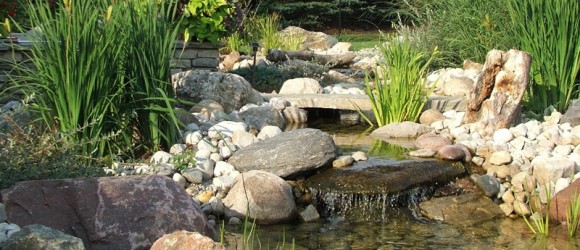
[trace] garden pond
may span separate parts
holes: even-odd
[[[452,225],[427,219],[418,215],[415,208],[421,200],[427,199],[437,191],[432,186],[422,188],[413,188],[398,195],[326,193],[312,189],[313,200],[321,217],[317,222],[282,224],[268,226],[262,225],[258,226],[253,249],[393,249],[571,249],[580,249],[580,238],[568,239],[565,226],[550,226],[550,236],[546,238],[535,237],[522,219],[500,218],[494,220],[468,225]],[[408,160],[404,153],[410,150],[390,144],[374,141],[369,135],[368,126],[343,124],[334,120],[322,119],[310,123],[307,127],[318,128],[332,135],[342,154],[358,151],[365,151],[369,156],[369,161],[390,163]],[[230,234],[243,234],[242,228],[226,226],[225,230]],[[463,181],[467,180],[468,176],[463,174]],[[466,172],[480,171],[475,168]],[[350,168],[362,168],[356,165]]]

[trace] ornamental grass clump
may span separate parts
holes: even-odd
[[[114,154],[130,155],[139,148],[154,150],[164,147],[168,148],[176,138],[177,123],[173,113],[173,93],[170,82],[170,60],[177,31],[170,21],[175,13],[175,6],[159,5],[153,1],[117,1],[112,3],[107,0],[81,1],[68,0],[61,3],[60,7],[55,10],[45,1],[29,1],[27,10],[31,25],[37,30],[31,50],[31,62],[36,70],[18,64],[19,73],[12,80],[14,87],[32,100],[31,107],[48,128],[56,128],[60,133],[72,135],[63,139],[74,143],[83,142],[82,151],[85,156],[98,157]]]
[[[541,0],[509,0],[506,5],[514,27],[515,37],[519,43],[519,48],[531,54],[533,58],[530,72],[532,80],[529,86],[525,103],[528,110],[538,114],[551,105],[561,112],[566,110],[572,99],[579,97],[580,84],[578,74],[580,67],[580,13],[580,1],[558,0],[545,1]]]
[[[577,231],[580,226],[580,195],[576,194],[572,199],[567,210],[566,209],[567,213],[566,221],[567,225],[568,235],[571,238],[575,236]]]
[[[381,53],[385,61],[375,69],[376,75],[373,83],[368,73],[365,79],[366,83],[365,90],[370,99],[372,108],[378,127],[391,123],[406,121],[414,121],[418,120],[420,114],[433,88],[426,88],[424,82],[428,67],[438,53],[437,47],[430,54],[426,54],[413,45],[410,40],[403,38],[392,38],[380,47]],[[369,118],[357,108],[364,118],[370,125],[374,125]]]

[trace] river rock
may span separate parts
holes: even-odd
[[[213,126],[208,129],[208,137],[211,139],[218,139],[216,140],[222,139],[226,137],[232,137],[232,136],[234,132],[239,130],[243,131],[247,131],[249,129],[248,128],[246,124],[242,122],[226,121],[222,121]]]
[[[374,130],[371,134],[371,136],[378,139],[387,138],[414,138],[423,134],[429,133],[433,130],[430,126],[417,123],[406,121],[399,123],[391,123]]]
[[[419,136],[415,141],[415,146],[419,149],[430,149],[436,151],[437,151],[444,146],[450,145],[453,143],[449,139],[443,136],[434,134],[426,134]]]
[[[509,152],[505,151],[501,150],[503,151],[498,151],[491,154],[488,161],[492,164],[497,165],[502,165],[510,163],[512,160],[512,158]]]
[[[22,226],[33,224],[42,224],[82,239],[87,248],[94,249],[139,249],[149,248],[154,240],[165,234],[178,230],[196,231],[212,237],[216,236],[214,229],[210,227],[205,216],[193,202],[190,196],[172,180],[166,177],[156,175],[142,176],[110,177],[77,179],[28,181],[19,182],[11,188],[1,191],[9,221]]]
[[[57,250],[65,249],[66,250],[84,250],[85,248],[81,239],[64,233],[58,230],[43,225],[33,224],[24,227],[19,231],[15,233],[7,240],[2,245],[2,249],[8,250],[13,249],[34,249]]]
[[[321,217],[320,216],[315,207],[311,204],[304,209],[304,210],[299,213],[300,219],[305,222],[309,222],[317,220]]]
[[[310,78],[296,78],[290,79],[285,81],[280,89],[279,94],[320,94],[324,91],[321,86],[317,80]]]
[[[439,110],[435,109],[428,109],[424,111],[423,111],[420,116],[419,119],[420,124],[429,125],[430,125],[434,122],[438,121],[442,121],[446,118],[445,117]]]
[[[259,106],[261,107],[250,108],[244,111],[239,113],[238,116],[247,124],[256,128],[260,130],[264,127],[269,125],[276,126],[282,129],[286,127],[286,121],[284,117],[281,112],[280,112],[275,108],[271,106]]]
[[[289,106],[282,111],[284,117],[288,123],[293,124],[299,124],[306,123],[308,120],[308,116],[307,111],[298,107],[294,106]]]
[[[231,164],[240,172],[246,172],[252,170],[264,170],[275,174],[283,178],[292,178],[310,173],[330,164],[334,160],[337,155],[337,148],[332,138],[329,134],[316,129],[307,128],[282,133],[274,137],[260,141],[240,149],[233,154],[228,161]]]
[[[451,224],[470,226],[478,224],[503,216],[505,214],[500,207],[488,198],[474,193],[462,194],[464,195],[435,198],[420,203],[419,206],[423,215],[429,218]]]
[[[260,131],[257,136],[257,139],[262,140],[270,138],[282,133],[282,131],[279,127],[275,126],[264,126]]]
[[[575,162],[569,159],[560,156],[548,157],[542,156],[538,156],[533,159],[531,163],[533,168],[533,175],[540,185],[543,185],[551,182],[555,183],[559,178],[573,176],[575,169]]]
[[[280,32],[283,37],[287,36],[298,37],[303,37],[302,48],[300,48],[304,50],[308,50],[325,51],[331,49],[339,41],[334,37],[321,32],[315,32],[306,30],[299,27],[293,26],[289,26]]]
[[[500,190],[500,184],[501,184],[495,177],[487,175],[479,175],[475,174],[471,176],[471,177],[474,182],[478,188],[482,191],[483,191],[484,195],[491,198],[496,197]]]
[[[172,154],[162,151],[158,151],[154,153],[150,160],[151,163],[169,163],[171,160],[173,156]]]
[[[2,243],[6,241],[8,239],[15,233],[21,230],[21,229],[18,225],[4,222],[1,222],[0,225],[0,247],[2,247]]]
[[[160,250],[195,249],[214,250],[227,249],[220,243],[216,242],[210,238],[201,234],[197,232],[190,232],[183,230],[175,232],[165,235],[155,241],[151,247],[151,250]]]
[[[459,145],[448,145],[441,147],[437,152],[437,154],[441,159],[455,161],[464,161],[466,157],[465,152]]]
[[[568,123],[572,126],[575,126],[580,125],[580,99],[576,99],[572,100],[568,108],[568,109],[561,118],[560,121],[561,124]]]
[[[333,161],[332,166],[335,168],[342,168],[347,167],[353,164],[354,160],[354,159],[352,156],[348,155],[346,156],[341,156],[337,159]]]
[[[364,161],[368,160],[368,158],[365,152],[361,151],[357,151],[353,153],[352,156],[353,159],[358,162],[359,161]]]
[[[437,153],[437,151],[430,149],[418,149],[420,150],[416,150],[409,152],[409,155],[413,157],[426,158],[430,158],[434,157]]]
[[[232,139],[232,143],[236,146],[240,148],[243,148],[248,146],[258,141],[258,139],[252,134],[246,131],[244,131],[238,130],[233,133]]]
[[[226,215],[230,217],[244,218],[249,215],[250,220],[262,224],[271,224],[288,221],[295,219],[297,215],[297,210],[293,195],[291,186],[279,177],[271,173],[259,170],[253,170],[248,172],[240,174],[236,178],[232,187],[223,201],[225,206],[230,209],[226,209]]]
[[[462,76],[450,76],[447,80],[447,81],[443,83],[443,94],[447,96],[469,96],[474,87],[474,83],[472,79],[468,77]]]
[[[568,209],[572,200],[577,198],[580,194],[580,179],[577,179],[564,189],[556,194],[550,201],[550,208],[549,215],[552,220],[556,220],[562,223],[566,223],[567,214],[566,210]]]
[[[507,142],[511,141],[514,137],[513,133],[507,128],[501,128],[494,132],[493,137],[493,139],[494,143],[499,144],[507,143]]]

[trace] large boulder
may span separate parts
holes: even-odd
[[[81,239],[64,233],[58,230],[38,224],[33,224],[25,227],[21,230],[15,233],[7,240],[1,244],[0,248],[5,250],[32,249],[57,250],[84,250],[85,248]]]
[[[206,99],[211,99],[221,104],[225,112],[227,113],[240,108],[251,101],[255,102],[260,99],[255,96],[256,94],[249,82],[239,75],[220,72],[214,72],[207,70],[190,70],[172,75],[172,84],[178,98],[188,99],[194,102],[199,102]]]
[[[325,51],[331,49],[337,42],[338,44],[338,39],[334,37],[321,32],[315,32],[306,30],[299,27],[294,26],[290,26],[279,32],[282,37],[303,37],[302,48],[300,48],[304,50]]]
[[[221,244],[216,242],[210,238],[201,234],[197,232],[190,232],[183,230],[171,233],[164,236],[155,241],[150,250],[161,250],[192,249],[217,250],[221,250],[226,248]]]
[[[9,221],[23,227],[32,224],[42,224],[82,239],[88,249],[148,249],[155,240],[168,233],[178,230],[196,231],[211,237],[216,237],[215,232],[200,209],[193,201],[190,196],[171,179],[163,176],[153,175],[146,176],[112,177],[55,180],[47,180],[19,182],[11,188],[1,191]]]
[[[252,222],[254,219],[257,223],[264,224],[272,224],[280,222],[289,221],[295,219],[298,213],[294,199],[291,186],[278,176],[268,172],[258,170],[254,170],[237,176],[232,187],[223,201],[225,206],[229,208],[225,213],[230,217],[244,218],[248,216]]]
[[[237,171],[244,172],[252,170],[264,170],[275,174],[283,178],[291,178],[311,173],[321,168],[329,165],[337,155],[337,148],[332,138],[329,134],[319,130],[307,128],[282,133],[274,137],[262,140],[236,151],[229,159],[229,163],[236,167]]]
[[[391,123],[374,130],[371,134],[372,137],[380,139],[385,138],[414,138],[432,131],[434,129],[427,125],[415,123],[413,122],[405,121],[400,123]]]
[[[503,210],[489,198],[473,193],[469,193],[464,195],[435,198],[422,202],[419,206],[423,215],[429,218],[451,224],[455,224],[468,226],[472,226],[487,221],[504,216]]]
[[[566,212],[570,205],[571,201],[577,198],[580,194],[580,179],[577,179],[567,187],[558,193],[551,199],[550,204],[550,209],[549,213],[550,219],[559,221],[565,224],[567,216],[567,212]]]
[[[430,133],[428,134],[424,134],[420,136],[415,140],[415,144],[416,148],[421,149],[430,149],[435,151],[439,151],[442,147],[452,144],[451,140],[443,136],[435,134]]]

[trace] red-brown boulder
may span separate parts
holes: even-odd
[[[199,208],[193,203],[192,198],[171,179],[165,176],[146,176],[112,177],[54,180],[47,180],[19,182],[11,188],[2,191],[8,221],[22,227],[33,224],[41,224],[64,232],[82,239],[87,249],[149,249],[154,241],[166,234],[179,230],[196,231],[215,238],[216,234]]]
[[[159,239],[152,245],[151,250],[188,250],[193,249],[216,250],[225,250],[225,247],[220,243],[216,242],[210,238],[206,236],[200,234],[196,232],[190,232],[181,230],[183,231],[174,232],[170,234],[165,235]]]
[[[564,223],[566,222],[567,214],[566,212],[569,206],[571,201],[577,197],[580,193],[580,179],[573,182],[566,188],[559,192],[551,199],[550,204],[550,208],[549,215],[551,220],[555,220]]]

